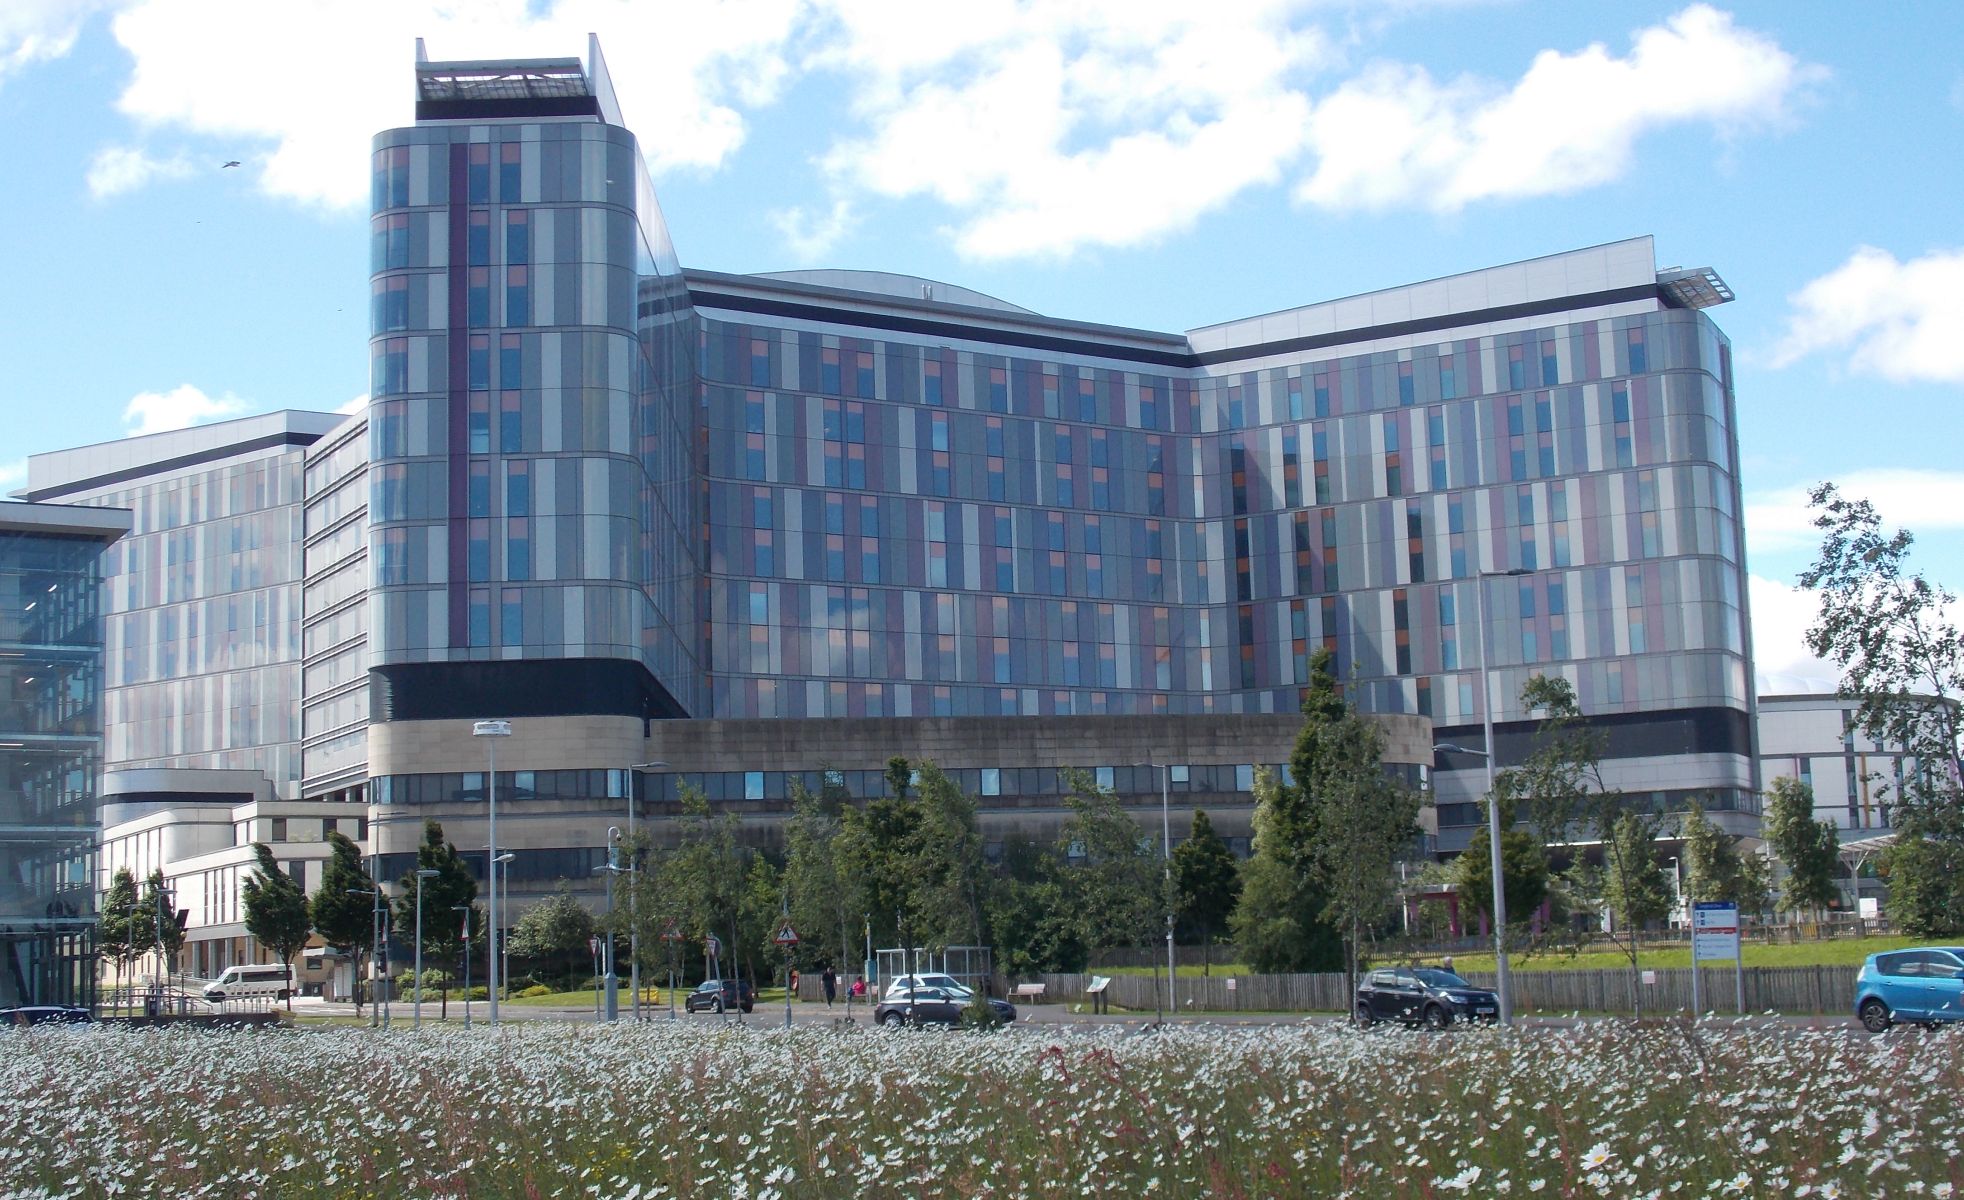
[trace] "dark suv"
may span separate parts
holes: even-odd
[[[746,1014],[753,1011],[755,999],[753,986],[750,981],[741,979],[710,980],[703,981],[685,1000],[686,1011],[690,1013],[703,1012],[721,1013],[731,1009],[739,1009]]]
[[[1422,1023],[1433,1029],[1444,1029],[1461,1020],[1494,1023],[1498,1015],[1498,997],[1491,991],[1475,987],[1450,971],[1430,968],[1397,968],[1372,970],[1359,985],[1352,1015],[1359,1026],[1368,1027],[1380,1021],[1398,1021],[1412,1027]]]

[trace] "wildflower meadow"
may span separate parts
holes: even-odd
[[[1188,1026],[1160,1031],[1021,1029],[993,1033],[716,1026],[661,1021],[634,1027],[541,1022],[467,1031],[454,1027],[383,1033],[349,1028],[225,1033],[46,1027],[0,1035],[0,1074],[11,1097],[0,1133],[0,1195],[7,1197],[748,1197],[1251,1197],[1952,1196],[1964,1180],[1959,1151],[1964,1038],[1909,1029],[1876,1038],[1767,1023],[1638,1025],[1595,1021],[1570,1029],[1357,1032],[1331,1021],[1253,1029]]]

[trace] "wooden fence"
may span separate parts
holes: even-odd
[[[1738,993],[1743,983],[1744,1013],[1852,1014],[1856,966],[1746,968],[1737,984],[1731,966],[1715,965],[1701,969],[1701,1009],[1722,1015],[1739,1012]],[[1348,1012],[1352,999],[1341,973],[1180,977],[1177,986],[1180,1011]],[[1522,1014],[1633,1013],[1631,974],[1625,969],[1588,969],[1513,972],[1515,1010]],[[1649,982],[1637,982],[1645,1013],[1690,1012],[1693,976],[1690,967],[1647,971]],[[1113,975],[1106,994],[1113,1005],[1136,1011],[1151,1011],[1163,1000],[1164,976]],[[1045,974],[1036,979],[1045,985],[1044,1003],[1086,1004],[1092,974]],[[1475,986],[1492,987],[1496,978],[1489,972],[1464,974]]]

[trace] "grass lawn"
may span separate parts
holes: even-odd
[[[531,997],[515,997],[502,1003],[531,1007],[579,1007],[592,1008],[596,1002],[597,989],[581,989]],[[758,989],[756,1005],[760,1007],[772,1003],[783,1005],[786,990],[781,987]],[[660,988],[643,987],[643,1005],[666,1007],[668,1000],[666,991]],[[617,1003],[623,1009],[632,1005],[632,990],[624,986],[619,990]],[[678,1008],[691,989],[677,989],[676,1000]]]
[[[1857,966],[1870,954],[1903,948],[1928,941],[1904,936],[1872,936],[1864,938],[1840,938],[1773,944],[1747,942],[1744,948],[1745,967]],[[1548,951],[1530,955],[1517,952],[1510,956],[1510,968],[1520,971],[1616,969],[1627,962],[1621,950],[1601,943],[1576,954]],[[1638,965],[1643,968],[1690,967],[1690,947],[1686,945],[1641,950]],[[1494,968],[1493,954],[1459,953],[1452,955],[1456,969],[1463,972],[1491,972]],[[1163,975],[1163,968],[1139,967],[1093,967],[1089,973],[1116,976]],[[1213,976],[1247,975],[1252,973],[1244,963],[1216,963],[1210,968]],[[1407,961],[1406,956],[1388,951],[1374,958],[1373,965],[1395,965]],[[1178,963],[1179,978],[1202,978],[1201,964]],[[1424,955],[1415,961],[1437,965],[1442,955]],[[1721,969],[1730,963],[1709,963],[1705,965]]]

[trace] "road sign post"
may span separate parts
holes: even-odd
[[[787,918],[774,938],[775,943],[783,948],[785,953],[786,1005],[786,1028],[790,1029],[792,1022],[792,1008],[791,953],[800,940]]]
[[[1704,961],[1732,959],[1738,969],[1737,978],[1743,1012],[1743,980],[1738,907],[1734,902],[1698,902],[1693,905],[1693,1018],[1697,1018],[1702,1011],[1700,992],[1700,964]]]

